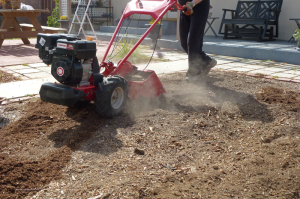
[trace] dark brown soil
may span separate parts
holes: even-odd
[[[16,77],[11,74],[5,72],[1,70],[0,71],[0,83],[5,83],[15,81],[19,81],[22,79],[17,77]]]
[[[35,100],[20,104],[10,104],[2,107],[2,122],[11,121],[4,127],[0,127],[0,198],[21,198],[33,196],[37,198],[87,198],[97,196],[101,198],[247,198],[300,198],[300,124],[299,120],[300,100],[299,85],[244,76],[239,74],[213,71],[207,83],[189,84],[185,82],[183,73],[166,75],[160,78],[168,92],[163,100],[133,100],[129,103],[126,113],[113,119],[104,119],[97,116],[92,103],[78,109],[72,109]]]

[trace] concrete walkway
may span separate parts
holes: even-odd
[[[296,65],[266,60],[258,60],[235,57],[216,55],[211,55],[218,61],[218,65],[213,70],[220,70],[233,71],[253,76],[256,76],[285,81],[300,83],[300,65]],[[13,74],[15,76],[19,77],[24,81],[20,81],[0,84],[0,97],[9,98],[7,99],[34,95],[38,94],[42,84],[46,82],[55,82],[55,80],[51,74],[51,67],[41,63],[37,63],[33,64],[5,66],[0,67],[0,70]],[[187,70],[187,56],[185,53],[178,51],[171,51],[164,54],[162,62],[152,63],[146,68],[153,70],[158,74],[164,74]],[[146,65],[138,65],[139,69],[144,69]]]
[[[220,55],[240,57],[250,59],[257,59],[268,60],[268,59],[277,61],[300,65],[300,51],[295,50],[297,43],[290,43],[287,41],[280,40],[274,41],[270,41],[258,42],[254,40],[244,39],[228,39],[224,40],[222,36],[217,37],[213,36],[204,36],[204,42],[203,47],[204,51],[208,53],[212,53]],[[183,50],[179,41],[176,40],[176,35],[163,35],[162,38],[158,40],[158,44],[160,47],[181,50]],[[96,32],[98,39],[104,41],[108,41],[112,38],[112,33]],[[120,37],[129,38],[133,38],[137,39],[141,36],[131,35],[120,34]],[[147,38],[142,42],[145,44],[150,44],[152,39]]]
[[[40,60],[38,56],[38,49],[35,49],[35,47],[36,39],[29,39],[29,40],[31,44],[27,44],[27,45],[23,44],[22,40],[20,39],[16,39],[14,40],[4,40],[2,47],[0,49],[0,66],[15,65],[19,64],[34,63],[40,62]]]

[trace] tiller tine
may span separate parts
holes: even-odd
[[[125,61],[121,66],[117,67],[118,66],[113,66],[109,63],[106,63],[101,66],[105,68],[105,72],[104,70],[103,74],[112,76],[115,75],[123,77],[128,81],[128,84],[130,88],[129,91],[129,97],[131,98],[135,98],[144,97],[153,98],[164,94],[166,91],[163,86],[161,82],[155,72],[151,70],[138,70],[138,68],[130,63],[129,61]]]
[[[132,98],[138,98],[143,97],[152,98],[163,95],[166,91],[163,86],[161,82],[154,71],[150,70],[140,71],[138,69],[137,74],[143,78],[141,81],[135,80],[137,81],[128,81],[128,85],[130,86],[129,93],[129,97]]]

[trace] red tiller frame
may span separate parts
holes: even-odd
[[[163,17],[166,13],[167,11],[172,10],[176,7],[173,7],[176,5],[178,10],[184,10],[183,6],[177,3],[177,0],[132,0],[132,1],[128,3],[118,24],[106,51],[104,55],[101,64],[105,63],[105,60],[114,41],[116,36],[118,33],[122,23],[123,22],[125,18],[129,17],[134,14],[139,14],[148,15],[152,16],[155,20],[154,22],[144,34],[133,47],[129,53],[124,57],[122,61],[118,63],[118,67],[123,64],[134,51],[146,37],[155,26]],[[115,74],[118,71],[114,71]],[[140,5],[142,5],[142,9],[141,7]]]
[[[162,84],[154,71],[150,70],[139,70],[127,60],[134,51],[141,43],[155,26],[163,17],[167,11],[175,9],[175,5],[178,10],[184,10],[184,7],[177,3],[177,0],[133,0],[128,3],[119,22],[113,35],[106,51],[101,62],[100,67],[106,68],[102,74],[105,76],[114,75],[123,76],[121,77],[127,76],[134,75],[138,74],[143,77],[144,81],[138,81],[128,80],[129,90],[128,94],[130,98],[135,98],[144,97],[151,98],[159,96],[166,92]],[[116,65],[110,62],[105,62],[106,58],[117,35],[120,29],[121,25],[125,18],[129,17],[134,14],[139,14],[148,15],[152,16],[155,20],[153,24],[149,28],[132,48],[128,54]],[[78,90],[83,90],[86,94],[85,99],[89,100],[93,100],[95,97],[94,93],[96,89],[97,85],[94,85],[92,81],[91,84],[95,86],[92,88],[88,87],[82,88],[74,88]],[[90,92],[88,91],[90,88]]]

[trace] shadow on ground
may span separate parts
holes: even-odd
[[[123,146],[122,141],[115,137],[117,134],[117,129],[126,127],[132,125],[133,121],[125,114],[121,116],[113,118],[103,118],[99,116],[95,110],[94,104],[90,103],[81,107],[75,108],[68,108],[65,115],[71,120],[61,128],[50,134],[48,137],[51,140],[55,142],[54,146],[58,148],[65,146],[69,147],[72,151],[81,150],[87,152],[99,153],[106,155],[116,152],[119,148]],[[87,146],[82,147],[88,140],[90,144]]]

